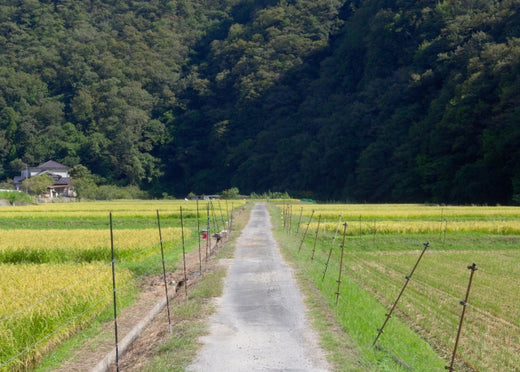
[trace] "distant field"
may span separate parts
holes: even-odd
[[[207,229],[208,219],[212,231],[226,229],[229,211],[245,203],[240,201],[199,201],[199,221],[197,221],[197,201],[163,200],[158,201],[130,201],[41,204],[21,207],[5,206],[0,208],[0,302],[0,371],[25,370],[38,362],[43,354],[79,329],[86,326],[94,317],[110,308],[112,294],[111,253],[109,214],[113,216],[113,233],[118,285],[127,292],[133,290],[135,279],[138,275],[157,272],[161,269],[160,250],[157,216],[159,210],[167,270],[174,270],[181,256],[181,228],[180,211],[182,206],[184,232],[188,248],[194,246],[198,229]]]
[[[412,205],[340,205],[296,204],[291,206],[279,205],[283,209],[291,211],[286,224],[301,237],[304,231],[308,229],[305,246],[300,253],[293,253],[301,260],[309,259],[320,219],[316,255],[309,272],[319,287],[334,294],[336,286],[334,275],[338,275],[339,249],[341,241],[341,228],[333,250],[326,280],[322,282],[321,277],[340,215],[348,227],[345,243],[344,274],[348,280],[344,282],[340,304],[345,314],[344,325],[349,334],[357,334],[360,347],[370,350],[370,346],[385,318],[385,314],[392,306],[420,255],[424,243],[429,242],[430,247],[424,255],[398,304],[397,309],[379,343],[384,349],[392,351],[417,370],[426,368],[413,355],[418,353],[413,347],[400,345],[407,336],[400,334],[395,323],[401,321],[428,343],[434,352],[449,365],[462,307],[459,303],[465,296],[470,273],[466,266],[476,263],[479,268],[475,273],[456,359],[456,370],[499,371],[516,371],[520,363],[520,308],[517,303],[520,292],[520,207],[459,207]],[[361,301],[347,295],[356,284],[375,299],[379,305],[371,305],[369,310],[360,306]],[[443,366],[432,364],[427,370],[443,370]],[[365,323],[367,328],[360,331],[360,325]],[[374,306],[382,309],[374,312]],[[359,319],[351,324],[351,318]]]
[[[107,229],[109,225],[109,212],[113,212],[113,220],[114,228],[144,229],[157,226],[156,215],[158,209],[161,216],[161,224],[165,226],[180,226],[180,208],[183,208],[183,217],[189,220],[197,217],[197,201],[173,200],[159,200],[157,201],[119,201],[97,202],[63,203],[53,203],[27,206],[5,207],[0,207],[0,229]],[[199,217],[205,220],[208,214],[208,205],[210,206],[209,213],[212,222],[222,225],[222,221],[226,219],[227,212],[245,203],[241,201],[223,201],[215,200],[210,202],[201,200],[199,204]]]
[[[17,229],[2,231],[0,238],[0,262],[9,263],[83,262],[100,261],[110,262],[111,258],[111,252],[110,233],[109,229],[100,230],[74,229],[49,229],[31,230]],[[141,229],[137,234],[135,229],[119,229],[114,232],[114,245],[119,259],[123,260],[141,251],[146,247],[159,244],[157,229]],[[162,228],[163,243],[170,247],[180,243],[181,239],[181,228],[176,228]],[[190,235],[192,230],[185,228],[185,234]],[[145,253],[139,254],[139,258],[144,257]]]

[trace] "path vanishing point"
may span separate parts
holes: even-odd
[[[272,226],[265,204],[259,202],[253,207],[248,224],[237,241],[235,255],[226,278],[223,295],[218,301],[217,313],[211,318],[210,333],[201,339],[203,346],[195,362],[189,366],[188,371],[330,371],[323,352],[319,347],[317,337],[308,324],[302,297],[297,287],[291,270],[283,260],[272,234]]]

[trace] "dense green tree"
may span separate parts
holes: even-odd
[[[13,178],[26,163],[31,166],[52,159],[74,167],[82,164],[108,184],[100,193],[115,196],[122,187],[149,189],[154,195],[216,192],[237,187],[244,192],[285,191],[314,198],[371,201],[405,201],[459,203],[518,203],[520,199],[520,132],[518,128],[520,87],[520,1],[301,0],[135,1],[128,2],[11,0],[0,3],[0,178]],[[125,196],[136,194],[125,189]]]
[[[20,188],[28,190],[29,194],[38,195],[42,195],[47,193],[48,187],[54,185],[54,179],[50,176],[46,174],[42,174],[34,177],[24,179]]]

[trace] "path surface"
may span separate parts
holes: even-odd
[[[189,371],[324,371],[330,370],[321,350],[317,345],[317,339],[308,324],[301,295],[297,288],[290,269],[283,260],[273,236],[269,215],[263,203],[258,203],[253,208],[249,222],[238,240],[234,259],[227,277],[223,295],[219,300],[218,312],[211,319],[210,334],[201,339],[204,345],[195,363],[190,366]]]

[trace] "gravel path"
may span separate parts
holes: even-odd
[[[210,334],[201,339],[204,345],[196,361],[187,369],[194,371],[324,371],[330,370],[322,351],[318,346],[317,337],[310,328],[305,313],[302,297],[293,279],[291,270],[282,259],[276,242],[273,237],[269,215],[263,203],[258,203],[253,208],[249,222],[238,240],[234,259],[225,282],[224,295],[219,299],[218,310],[211,320]]]

